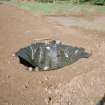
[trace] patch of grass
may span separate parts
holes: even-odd
[[[96,11],[100,12],[105,13],[105,6],[96,6]]]
[[[46,15],[53,14],[59,11],[63,11],[66,10],[64,11],[68,10],[74,6],[70,4],[72,3],[67,4],[66,2],[66,4],[52,3],[20,3],[15,5],[17,5],[17,6],[24,9],[31,10],[33,12],[40,12]]]
[[[64,12],[68,13],[73,12],[71,13],[78,11],[80,11],[81,13],[81,11],[85,13],[86,14],[87,13],[88,15],[90,11],[90,13],[93,12],[100,12],[105,13],[105,6],[100,6],[92,5],[88,3],[81,4],[77,5],[71,4],[70,2],[58,3],[40,3],[34,2],[36,3],[17,3],[16,6],[17,6],[24,9],[29,10],[35,13],[35,12],[39,12],[44,14],[45,15],[53,15],[57,13],[61,14],[59,13],[66,13]]]

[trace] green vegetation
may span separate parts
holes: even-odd
[[[34,2],[36,3],[17,3],[16,5],[21,8],[28,10],[29,10],[35,13],[37,12],[41,13],[45,15],[54,15],[58,14],[58,15],[62,14],[61,15],[69,14],[73,13],[72,14],[76,12],[76,13],[83,12],[83,13],[88,15],[89,14],[97,12],[104,13],[105,13],[105,6],[101,6],[93,5],[89,3],[78,4],[76,5],[69,2],[57,3],[38,3]]]
[[[46,15],[51,14],[58,13],[56,12],[63,11],[67,11],[73,7],[74,6],[70,3],[66,4],[68,3],[64,4],[66,3],[61,4],[57,3],[19,3],[21,4],[17,4],[17,6],[24,9],[31,10],[33,12],[40,12]]]

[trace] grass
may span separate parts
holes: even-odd
[[[79,11],[79,12],[81,11],[85,13],[85,14],[88,13],[97,12],[101,13],[105,13],[105,6],[100,6],[94,5],[87,3],[85,3],[77,5],[71,4],[70,2],[58,3],[38,3],[34,2],[36,3],[17,3],[16,6],[17,6],[24,9],[32,11],[33,13],[38,12],[39,12],[45,15],[53,15],[58,13],[58,14],[62,13],[60,14],[65,13],[75,12]]]
[[[17,4],[17,6],[24,9],[31,10],[33,12],[40,12],[46,15],[53,14],[59,11],[66,11],[73,7],[73,5],[69,4],[62,4],[54,3],[56,4],[52,3],[19,3],[21,4]]]

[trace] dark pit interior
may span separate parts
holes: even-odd
[[[35,67],[31,64],[22,58],[21,57],[17,57],[19,58],[19,62],[25,66],[28,67],[32,67],[34,70]]]

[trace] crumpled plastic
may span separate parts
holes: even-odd
[[[90,54],[86,52],[84,48],[73,47],[69,45],[62,44],[60,41],[53,40],[48,43],[40,42],[34,43],[26,47],[21,49],[17,52],[16,51],[16,56],[20,59],[20,63],[21,63],[29,67],[36,68],[36,67],[40,70],[52,70],[61,68],[67,65],[71,64],[75,62],[81,58],[86,58],[90,57]]]

